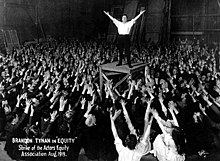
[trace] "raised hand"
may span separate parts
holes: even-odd
[[[112,89],[113,85],[113,81],[112,80],[108,80],[110,81],[107,81],[107,87],[110,89]]]
[[[22,94],[20,97],[18,94],[17,99],[17,103],[19,104],[22,97]]]
[[[31,100],[29,99],[30,100],[26,100],[26,106],[24,112],[26,114],[28,114],[29,109],[31,105]]]
[[[208,96],[206,95],[202,95],[202,98],[206,101],[208,101]]]
[[[82,85],[86,80],[86,76],[84,75],[82,79],[82,81],[80,85],[82,86]]]
[[[32,101],[30,100],[26,100],[26,107],[28,107],[29,108],[31,104]]]
[[[107,81],[104,85],[104,89],[107,94],[108,91],[108,86]]]
[[[141,84],[142,80],[140,78],[137,82],[137,83],[135,86],[136,91],[138,89],[140,84]]]
[[[137,99],[140,97],[136,97],[134,100],[134,104],[138,103],[137,102]]]
[[[64,111],[64,108],[67,102],[67,98],[66,100],[64,100],[64,96],[61,96],[60,99],[60,106],[59,111]]]
[[[147,10],[142,10],[141,9],[140,14],[142,14]]]
[[[146,103],[150,105],[153,101],[153,98],[149,98],[146,100],[148,102]]]
[[[91,111],[92,107],[93,108],[94,105],[91,100],[90,102],[89,100],[88,104],[87,111]]]
[[[199,103],[199,107],[203,114],[206,114],[205,110],[206,111],[205,107],[202,107],[201,103],[200,105]]]
[[[126,104],[124,100],[121,99],[120,102],[123,107],[125,107]]]
[[[113,121],[115,121],[121,113],[121,110],[116,110],[113,116],[113,111],[111,109],[110,114],[110,119]]]
[[[220,88],[216,86],[215,85],[214,90],[219,93],[220,93]]]
[[[80,101],[82,105],[85,105],[86,99],[84,98],[83,97],[81,101]]]
[[[88,88],[89,87],[87,83],[85,83],[83,89],[82,94],[86,93],[85,92]]]
[[[57,116],[57,111],[53,111],[50,115],[51,117],[50,122],[54,122],[58,115]]]
[[[54,99],[61,93],[57,90],[56,89],[53,93],[53,95]]]
[[[131,85],[133,88],[136,84],[135,80],[132,80]]]
[[[109,15],[109,12],[107,11],[108,12],[104,11],[103,12],[107,15]]]

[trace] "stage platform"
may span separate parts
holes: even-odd
[[[132,68],[129,68],[127,64],[125,63],[124,62],[121,66],[117,66],[115,65],[119,63],[117,62],[112,62],[114,63],[109,63],[101,65],[100,67],[102,70],[114,72],[119,73],[125,73],[129,74],[134,72],[138,70],[140,70],[140,68],[143,68],[148,64],[140,62],[134,63],[132,63]]]
[[[117,94],[118,95],[120,95],[116,88],[123,82],[131,75],[134,73],[139,72],[145,68],[148,64],[149,63],[138,62],[130,64],[132,65],[132,68],[129,68],[127,63],[125,62],[123,62],[121,66],[115,66],[119,63],[117,62],[113,62],[111,63],[104,64],[99,66],[100,82],[100,89],[102,92],[103,82],[103,77],[105,80],[109,80],[108,76],[109,77],[113,75],[117,75],[126,74],[121,80],[114,85],[113,84],[113,88]]]

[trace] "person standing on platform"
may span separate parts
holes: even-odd
[[[113,18],[109,13],[109,12],[104,11],[104,12],[113,22],[116,26],[118,30],[118,41],[119,57],[119,63],[116,65],[118,66],[122,65],[123,54],[123,50],[125,49],[125,53],[127,57],[127,62],[129,67],[132,68],[130,58],[130,40],[129,35],[132,27],[135,23],[138,18],[146,11],[144,10],[142,10],[136,17],[129,21],[128,22],[128,18],[126,14],[123,14],[122,18],[122,22],[117,20],[118,19]]]

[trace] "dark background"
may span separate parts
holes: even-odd
[[[108,30],[110,22],[108,18],[103,14],[103,10],[110,11],[118,19],[124,11],[126,4],[126,0],[0,0],[0,28],[9,29],[14,29],[17,31],[20,42],[31,40],[38,37],[49,36],[55,37],[66,36],[68,37],[77,36],[81,38],[93,38],[98,36],[98,34],[108,34]],[[142,6],[147,10],[146,11],[143,22],[144,26],[140,33],[136,33],[139,37],[136,36],[135,41],[146,41],[150,38],[155,41],[158,41],[166,43],[175,38],[187,38],[191,39],[195,37],[200,39],[204,39],[207,42],[219,42],[220,36],[220,8],[218,4],[218,0],[139,0],[136,12],[136,16]]]

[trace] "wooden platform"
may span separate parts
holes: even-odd
[[[117,94],[118,95],[120,95],[116,88],[123,82],[131,75],[136,72],[138,72],[144,69],[148,64],[149,63],[136,62],[138,63],[132,63],[132,68],[129,68],[128,65],[124,61],[121,66],[115,66],[119,63],[117,62],[112,62],[114,63],[109,63],[101,65],[99,67],[100,89],[102,92],[103,82],[103,77],[106,80],[110,79],[107,77],[114,75],[126,74],[120,81],[115,84],[113,88]]]
[[[119,63],[117,62],[112,62],[114,63],[109,63],[101,65],[100,67],[102,70],[107,71],[119,73],[132,73],[138,70],[138,71],[145,67],[148,64],[146,63],[139,62],[137,63],[132,63],[131,66],[132,64],[132,68],[129,68],[127,64],[123,63],[121,66],[117,66],[115,65]]]

